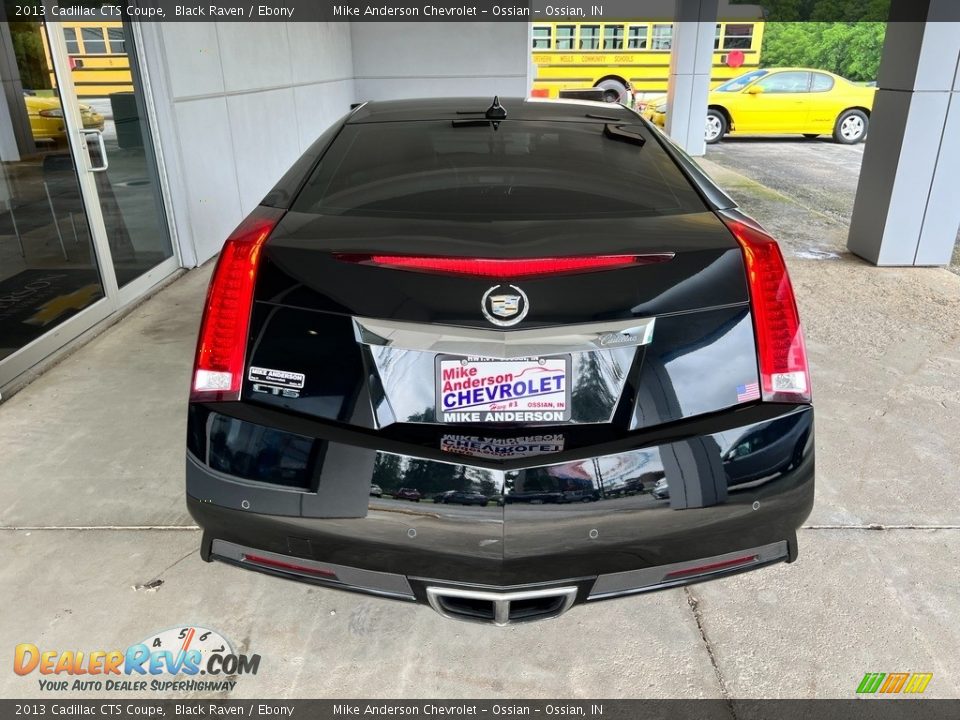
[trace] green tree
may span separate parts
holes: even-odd
[[[761,60],[763,67],[782,67],[791,66],[820,68],[856,81],[867,81],[876,79],[881,57],[886,28],[885,22],[809,22],[770,22],[765,29]]]
[[[760,4],[765,20],[778,22],[817,21],[828,22],[862,22],[867,21],[886,22],[889,16],[890,0],[733,0],[732,4]]]
[[[27,89],[47,89],[51,87],[50,76],[40,32],[40,23],[20,22],[10,22],[9,28],[22,86]]]

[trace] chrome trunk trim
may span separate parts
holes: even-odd
[[[364,345],[432,353],[507,359],[614,349],[647,345],[652,341],[656,318],[632,319],[622,321],[509,331],[421,324],[364,318],[353,318],[357,342]]]
[[[436,362],[438,356],[447,355],[508,359],[569,354],[572,362],[570,424],[606,423],[610,421],[616,409],[630,368],[640,347],[652,341],[656,318],[512,331],[505,331],[354,318],[355,337],[376,372],[370,383],[371,402],[377,427],[382,428],[396,422],[441,423],[436,414]]]

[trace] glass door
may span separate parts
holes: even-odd
[[[137,70],[132,27],[109,18],[75,23],[35,22],[0,22],[0,307],[0,387],[143,292],[177,266],[163,206],[158,169],[147,118],[146,99]]]
[[[74,323],[67,335],[75,335],[110,312],[99,257],[87,213],[61,100],[45,50],[45,28],[42,22],[0,22],[0,223],[0,386],[16,371],[30,365],[17,356],[52,332],[62,336],[65,324],[100,304],[98,313],[89,313],[86,323]]]
[[[125,288],[140,276],[174,257],[173,248],[165,217],[144,93],[137,64],[132,26],[105,14],[101,20],[51,24],[50,50],[60,46],[65,53],[85,137],[99,205],[109,244],[111,262],[118,287]]]

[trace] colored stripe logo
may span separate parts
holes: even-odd
[[[856,690],[857,694],[922,694],[933,677],[933,673],[866,673]]]

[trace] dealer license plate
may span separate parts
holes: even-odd
[[[444,423],[545,423],[567,422],[570,418],[570,390],[571,360],[569,356],[512,359],[508,360],[439,356],[436,365],[437,407],[437,418]]]

